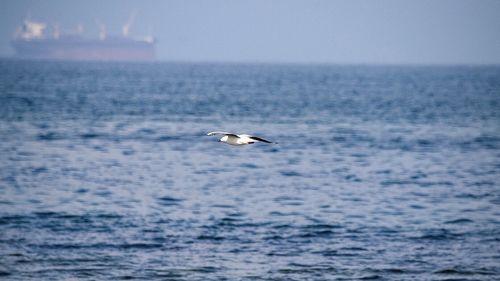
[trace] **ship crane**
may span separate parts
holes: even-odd
[[[129,32],[130,28],[133,24],[135,20],[136,14],[137,16],[137,11],[135,10],[133,10],[128,20],[122,27],[122,34],[124,37],[128,37]]]
[[[105,40],[106,38],[106,28],[105,24],[100,21],[97,19],[95,19],[96,24],[99,26],[99,39],[101,40]]]

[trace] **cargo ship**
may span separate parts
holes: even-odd
[[[11,44],[14,49],[16,58],[25,59],[75,60],[114,61],[153,61],[156,59],[155,52],[155,47],[156,41],[152,36],[148,36],[142,39],[134,39],[129,37],[128,33],[132,20],[123,26],[121,36],[107,36],[105,26],[100,23],[100,29],[99,36],[95,38],[88,38],[82,35],[84,28],[80,25],[75,33],[69,34],[60,34],[57,26],[53,28],[52,36],[46,35],[46,24],[29,19],[25,19],[23,23],[17,30]]]

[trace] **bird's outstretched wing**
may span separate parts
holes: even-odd
[[[216,135],[219,134],[231,136],[238,138],[239,138],[239,136],[233,133],[218,131],[215,131],[207,133],[208,136]]]
[[[215,131],[207,133],[208,136],[217,135],[215,134],[220,134],[224,135],[231,134],[231,133],[219,131]]]
[[[272,142],[259,137],[253,136],[249,136],[250,139],[251,137],[251,139],[267,143],[272,143]]]

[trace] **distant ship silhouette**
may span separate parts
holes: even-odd
[[[129,20],[122,28],[122,36],[107,36],[105,26],[98,22],[100,29],[99,38],[87,38],[82,36],[83,26],[79,25],[77,33],[71,34],[60,34],[58,27],[54,25],[52,37],[45,35],[46,24],[41,22],[37,22],[28,18],[24,20],[23,24],[16,30],[15,38],[11,42],[14,49],[16,58],[27,59],[77,60],[116,61],[151,61],[155,60],[155,47],[156,41],[152,36],[148,36],[142,39],[133,39],[128,36],[128,31],[135,17],[135,13],[133,13]]]

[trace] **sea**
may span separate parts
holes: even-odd
[[[188,63],[119,63],[0,60],[0,280],[500,280],[500,66],[323,65],[291,64]],[[257,143],[244,146],[233,146],[218,142],[218,137],[205,135],[212,130],[253,134],[278,144]]]

